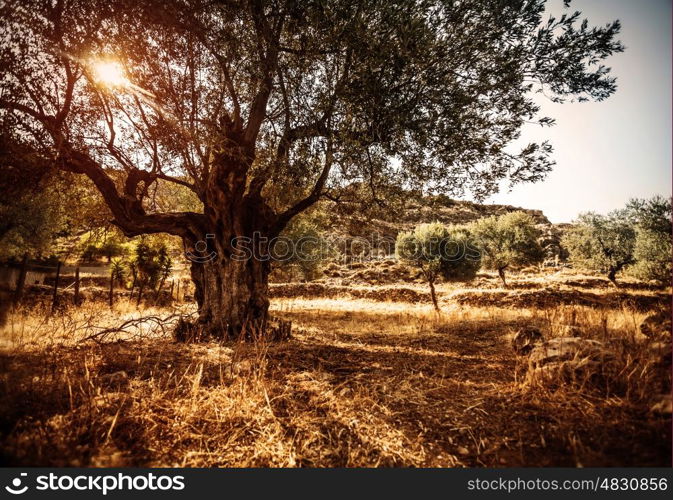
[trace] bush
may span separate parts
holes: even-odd
[[[274,267],[285,273],[293,274],[294,270],[298,270],[304,281],[312,281],[320,275],[322,264],[330,254],[327,242],[317,224],[310,219],[300,217],[290,222],[281,235],[278,242],[273,250],[275,255]]]
[[[481,265],[479,253],[474,245],[471,235],[466,229],[457,227],[447,227],[439,223],[420,224],[412,231],[399,233],[396,242],[396,255],[398,259],[409,265],[420,268],[430,287],[432,301],[435,309],[439,310],[434,284],[438,277],[453,281],[467,281],[474,278]]]
[[[498,216],[492,216],[480,219],[472,224],[470,228],[480,251],[483,265],[489,269],[497,270],[504,286],[507,286],[505,275],[505,270],[514,268],[518,269],[542,262],[545,254],[539,243],[540,232],[536,227],[534,218],[525,212],[517,211]]]
[[[574,226],[564,235],[563,244],[570,252],[570,260],[573,264],[589,269],[607,273],[607,277],[616,285],[616,274],[628,268],[629,273],[642,279],[654,280],[664,283],[670,283],[672,250],[671,235],[671,200],[657,196],[647,200],[633,199],[623,209],[613,211],[605,216],[592,213],[581,214]]]

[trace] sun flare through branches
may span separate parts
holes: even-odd
[[[95,77],[98,82],[104,85],[112,87],[117,87],[128,86],[129,82],[125,75],[122,67],[119,63],[114,61],[99,60],[92,63]]]

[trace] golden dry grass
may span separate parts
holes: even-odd
[[[132,305],[119,304],[112,312],[96,303],[46,319],[37,311],[17,311],[2,331],[0,362],[0,433],[3,461],[5,465],[310,467],[441,466],[671,466],[671,419],[649,411],[654,397],[670,388],[670,369],[648,354],[650,341],[639,335],[638,326],[647,313],[629,308],[560,305],[544,308],[512,308],[460,305],[451,299],[454,288],[445,286],[442,315],[436,315],[429,304],[341,298],[287,298],[273,300],[274,313],[294,322],[294,339],[283,343],[176,344],[159,329],[146,328],[81,343],[95,328],[138,316],[172,314],[167,310],[136,311]],[[549,337],[566,335],[569,325],[589,338],[620,342],[619,371],[609,386],[538,386],[525,383],[526,361],[513,353],[509,343],[516,329],[534,324]]]

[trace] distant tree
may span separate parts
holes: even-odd
[[[435,310],[439,311],[435,288],[435,283],[439,276],[449,281],[468,281],[474,278],[481,265],[479,253],[474,245],[471,235],[466,229],[458,227],[447,227],[438,222],[427,224],[421,224],[411,231],[398,233],[396,244],[396,255],[398,259],[412,266],[420,268],[430,287],[431,297]]]
[[[153,289],[158,292],[169,275],[172,268],[172,260],[169,255],[166,245],[160,241],[154,241],[149,238],[142,238],[137,243],[135,249],[135,254],[130,263],[131,272],[133,276],[134,286],[138,288],[138,295],[137,302],[140,303],[143,293],[147,289]]]
[[[451,193],[466,189],[482,197],[496,191],[504,179],[514,183],[541,180],[553,166],[549,142],[531,143],[514,152],[512,145],[526,122],[550,125],[554,120],[541,114],[533,94],[539,91],[555,101],[605,99],[617,89],[604,60],[624,48],[617,39],[619,21],[593,28],[577,11],[547,17],[543,0],[490,1],[334,0],[303,2],[281,0],[201,1],[22,0],[1,3],[0,52],[0,119],[21,132],[40,156],[55,158],[58,168],[89,177],[103,197],[117,226],[129,237],[163,232],[182,238],[186,250],[194,251],[209,233],[209,251],[216,259],[191,264],[201,330],[219,337],[236,337],[267,324],[269,261],[236,259],[236,242],[261,236],[259,253],[267,253],[264,243],[276,237],[293,218],[325,196],[337,199],[343,186],[358,180],[374,194],[381,184],[396,183]],[[152,202],[155,184],[164,180],[191,190],[200,202],[193,210],[165,210]]]
[[[576,266],[605,273],[608,279],[617,287],[616,275],[635,261],[634,253],[636,238],[636,227],[623,210],[616,210],[605,216],[593,213],[581,214],[575,222],[572,228],[565,232],[562,241],[562,246],[568,250],[570,262]]]
[[[290,273],[297,268],[305,281],[311,281],[317,278],[321,265],[330,254],[330,247],[323,233],[314,220],[302,216],[290,222],[278,239],[273,252],[273,266]]]
[[[64,214],[59,199],[59,178],[52,164],[34,153],[25,145],[6,132],[0,136],[0,260],[22,255],[26,252],[35,256],[47,252],[56,235],[65,228]]]
[[[509,269],[517,269],[528,265],[540,263],[544,258],[544,251],[538,242],[541,234],[536,227],[535,220],[532,216],[522,211],[508,213],[500,216],[491,216],[477,220],[469,227],[482,254],[482,262],[486,268],[496,270],[504,286],[507,286],[505,271]]]
[[[128,250],[129,245],[121,233],[114,231],[103,232],[102,236],[98,239],[95,231],[88,234],[84,248],[81,254],[81,259],[90,262],[100,258],[105,258],[109,264],[113,258],[120,257],[124,257]]]
[[[635,264],[628,271],[637,278],[645,280],[652,280],[664,285],[670,285],[672,277],[672,269],[673,247],[670,234],[665,234],[652,230],[637,228],[634,255]]]
[[[640,279],[657,281],[662,284],[671,284],[673,255],[672,233],[673,229],[671,221],[673,214],[671,198],[656,196],[650,199],[633,199],[626,205],[625,214],[636,227],[636,238],[634,250],[634,258],[635,262],[629,269],[629,273]]]

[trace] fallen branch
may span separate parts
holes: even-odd
[[[154,316],[146,316],[138,318],[132,318],[115,327],[108,328],[96,326],[90,328],[102,328],[97,332],[82,338],[79,342],[93,341],[99,343],[104,343],[109,336],[113,334],[120,333],[130,334],[129,330],[140,329],[141,331],[131,336],[131,339],[145,338],[151,336],[155,333],[160,330],[163,335],[167,335],[167,328],[172,327],[179,319],[192,316],[192,314],[172,314],[166,317]],[[142,328],[146,328],[148,324],[150,331],[142,332]]]

